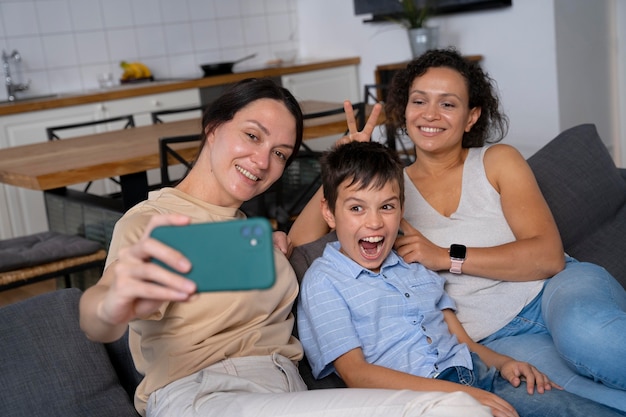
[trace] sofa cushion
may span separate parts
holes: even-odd
[[[90,342],[80,330],[78,320],[78,307],[81,291],[77,289],[64,289],[34,297],[15,304],[0,308],[0,416],[28,416],[47,415],[70,416],[138,416],[132,403],[119,381],[103,344]]]
[[[290,262],[296,274],[299,283],[301,283],[305,273],[314,260],[321,256],[327,243],[337,240],[336,232],[333,230],[315,241],[295,247],[289,259]]]
[[[564,131],[532,156],[528,160],[558,226],[566,252],[577,259],[596,263],[606,268],[622,285],[626,286],[626,241],[626,183],[620,171],[615,165],[607,149],[600,138],[594,125],[590,124],[583,124]]]

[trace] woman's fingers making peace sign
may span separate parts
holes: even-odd
[[[346,119],[348,127],[348,134],[337,141],[337,145],[353,141],[369,141],[373,131],[377,124],[382,108],[382,106],[379,102],[374,105],[365,125],[361,131],[358,131],[358,127],[356,121],[352,104],[348,99],[344,103],[344,110],[346,115]]]

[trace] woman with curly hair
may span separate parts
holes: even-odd
[[[626,411],[626,292],[606,270],[594,264],[579,262],[565,254],[557,226],[527,162],[514,147],[500,143],[508,131],[508,119],[501,111],[494,81],[476,64],[465,60],[455,49],[429,50],[396,74],[389,89],[385,109],[389,129],[403,129],[415,145],[416,161],[405,169],[406,203],[402,231],[396,242],[397,252],[408,262],[418,262],[445,278],[447,291],[457,303],[457,315],[470,337],[498,352],[533,364],[566,390]],[[321,236],[321,222],[314,222],[310,217],[294,224],[290,236],[296,246]]]

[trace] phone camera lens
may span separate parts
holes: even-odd
[[[255,226],[253,232],[254,235],[257,236],[262,236],[263,234],[263,228],[260,226]]]
[[[244,237],[250,237],[252,232],[250,227],[248,226],[243,226],[241,230],[241,235]]]

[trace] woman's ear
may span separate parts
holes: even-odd
[[[325,198],[322,198],[321,203],[321,208],[322,216],[330,228],[330,229],[334,229],[336,225],[334,214],[330,208],[328,202]]]
[[[479,118],[481,114],[481,107],[475,107],[470,110],[470,112],[468,122],[465,129],[465,132],[469,132],[473,126],[477,121]]]
[[[215,137],[214,133],[214,129],[211,133],[209,127],[207,126],[204,130],[204,134],[206,137],[206,141],[212,143],[213,143]]]

